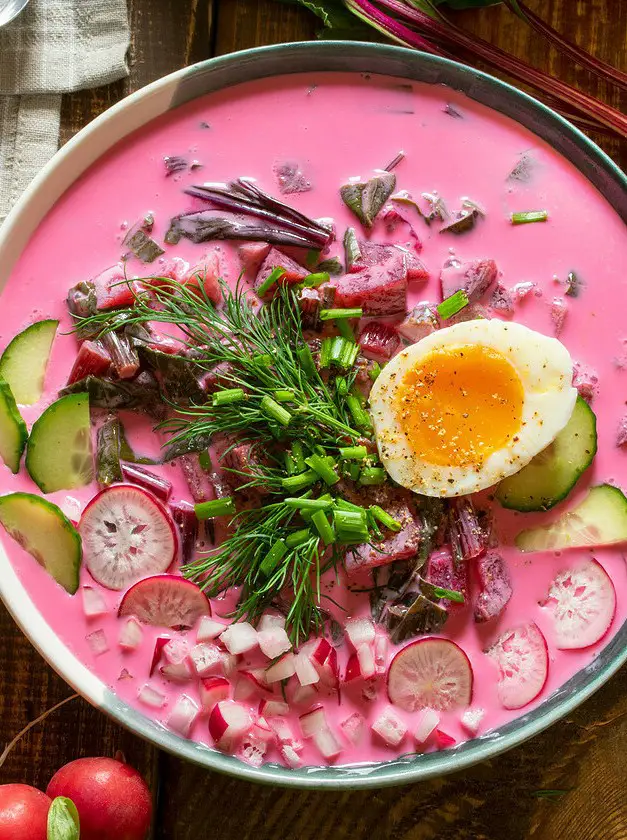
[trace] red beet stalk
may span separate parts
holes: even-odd
[[[172,484],[167,480],[160,477],[153,473],[138,466],[128,463],[122,463],[121,467],[124,478],[127,482],[137,485],[149,491],[163,501],[167,502],[172,492]]]
[[[170,504],[170,508],[173,518],[179,529],[181,540],[181,554],[183,563],[186,564],[192,560],[194,553],[198,532],[198,522],[193,505],[181,500],[180,502]]]

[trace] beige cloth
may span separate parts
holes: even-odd
[[[58,148],[62,93],[104,85],[128,75],[126,56],[130,40],[125,0],[32,0],[25,10],[15,19],[0,30],[0,223],[27,185]]]

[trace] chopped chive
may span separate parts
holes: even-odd
[[[367,413],[363,408],[358,397],[352,394],[351,394],[346,397],[346,403],[357,428],[369,430],[371,427],[370,419]]]
[[[296,353],[301,366],[309,378],[316,378],[317,373],[310,347],[308,345],[304,345],[297,349]]]
[[[208,450],[202,450],[198,455],[198,461],[200,466],[203,471],[207,472],[211,472],[212,468],[212,464],[211,457]]]
[[[260,568],[260,572],[267,577],[271,574],[281,561],[287,552],[288,548],[284,540],[278,539],[270,549],[261,563]]]
[[[344,235],[343,241],[345,252],[345,259],[347,271],[350,271],[351,267],[362,258],[361,251],[354,228],[348,227]]]
[[[234,515],[236,511],[233,497],[222,498],[196,504],[194,508],[196,516],[199,520],[204,520],[225,515]]]
[[[354,332],[348,320],[344,319],[338,319],[333,322],[339,333],[343,338],[352,343],[355,343],[355,337]]]
[[[334,339],[332,338],[325,338],[322,342],[320,352],[320,356],[319,360],[320,368],[329,368],[331,361],[331,356]]]
[[[359,405],[363,408],[365,408],[367,404],[367,399],[363,392],[353,383],[353,384],[350,390],[351,395],[357,398]]]
[[[257,354],[252,357],[251,361],[254,363],[264,367],[271,367],[273,360],[271,354]]]
[[[311,518],[313,524],[320,535],[325,545],[329,545],[335,542],[336,536],[333,527],[330,523],[325,512],[322,509],[313,514]]]
[[[344,347],[341,362],[343,368],[352,368],[355,362],[360,349],[358,344],[347,342]]]
[[[337,376],[335,380],[336,389],[339,395],[346,396],[348,393],[348,384],[346,379],[342,376]]]
[[[451,600],[457,603],[464,603],[464,595],[460,592],[437,586],[432,586],[431,590],[434,596],[438,598]]]
[[[326,458],[318,454],[315,454],[305,459],[305,463],[318,474],[325,483],[330,486],[335,484],[340,480],[340,476],[335,471],[333,467],[327,462]]]
[[[286,272],[284,268],[276,266],[270,273],[260,286],[256,290],[258,296],[262,297]]]
[[[280,423],[282,426],[288,426],[292,418],[291,413],[285,409],[273,399],[266,395],[261,399],[260,407],[264,414]]]
[[[347,501],[343,499],[336,499],[335,503],[338,510],[350,511],[358,513],[362,515],[365,509],[364,508]]]
[[[284,458],[285,470],[290,477],[300,471],[296,469],[296,464],[291,452],[287,451],[284,454]]]
[[[312,273],[304,278],[302,282],[303,286],[310,288],[314,288],[319,286],[328,281],[329,281],[330,277],[329,273],[325,271],[320,272]]]
[[[368,455],[368,451],[366,447],[362,445],[357,446],[343,447],[339,447],[339,453],[341,458],[349,460],[364,460]]]
[[[367,517],[368,525],[369,529],[376,539],[382,539],[383,535],[380,529],[377,521],[371,510],[367,510]]]
[[[344,354],[346,345],[350,343],[342,336],[338,336],[328,340],[331,342],[330,349],[330,362],[340,365]]]
[[[384,469],[379,467],[367,467],[361,470],[359,478],[359,483],[365,486],[369,486],[383,484],[386,480],[386,474]]]
[[[324,447],[319,444],[314,444],[312,448],[314,453],[316,453],[324,457],[326,457],[327,453]]]
[[[338,540],[345,543],[362,543],[369,541],[369,533],[367,521],[367,512],[363,509],[360,511],[341,510],[336,508],[333,513],[334,523]]]
[[[291,533],[286,538],[285,542],[288,548],[295,548],[307,542],[311,539],[312,535],[309,529],[305,528]]]
[[[297,473],[303,473],[306,469],[306,464],[305,464],[303,447],[300,441],[293,441],[291,449],[291,454],[294,461]]]
[[[212,404],[215,406],[221,406],[233,404],[241,402],[245,399],[245,394],[242,388],[235,388],[231,389],[226,389],[215,392],[212,398]]]
[[[375,361],[373,365],[368,372],[368,376],[374,383],[382,371],[382,369],[379,363]]]
[[[539,222],[545,222],[548,218],[548,212],[545,210],[540,210],[536,211],[530,211],[511,213],[511,221],[513,225],[516,225]]]
[[[460,289],[440,303],[437,307],[437,311],[441,318],[447,319],[458,313],[462,309],[469,304],[469,300],[465,290]]]
[[[276,401],[280,403],[283,402],[290,402],[294,401],[294,391],[287,389],[281,389],[283,390],[278,390],[273,393],[273,396]]]
[[[394,531],[400,531],[402,528],[402,523],[395,519],[387,512],[378,505],[371,505],[369,509],[373,516],[377,520],[388,529]]]
[[[316,498],[294,497],[289,497],[283,500],[284,502],[289,508],[304,511],[329,510],[333,505],[333,501],[331,497],[325,497]]]
[[[321,321],[344,319],[361,318],[363,314],[362,308],[337,308],[335,309],[322,309],[320,312],[320,317]]]
[[[319,477],[317,473],[311,469],[304,472],[282,479],[282,487],[287,491],[297,492],[308,487],[318,481]]]
[[[348,466],[347,472],[352,481],[356,481],[358,480],[361,469],[360,465],[355,462],[351,462]]]

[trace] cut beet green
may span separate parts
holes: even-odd
[[[597,450],[596,417],[589,405],[578,396],[571,419],[550,445],[536,456],[519,472],[503,480],[498,486],[496,497],[503,507],[525,512],[549,509],[565,498],[583,473],[591,465]]]
[[[36,403],[43,393],[45,375],[51,348],[59,322],[55,320],[43,320],[33,324],[14,337],[0,357],[0,375],[9,385],[18,404],[29,405]]]
[[[27,447],[26,466],[31,477],[44,493],[49,493],[63,489],[72,489],[88,484],[94,476],[88,394],[80,393],[64,396],[49,406],[33,425]]]
[[[28,438],[28,430],[19,412],[10,386],[0,376],[0,458],[13,473],[18,473],[20,461]]]
[[[0,522],[6,530],[26,551],[30,553],[53,578],[71,594],[75,593],[78,587],[81,558],[81,537],[70,521],[57,506],[35,495],[24,493],[14,493],[0,497]]]
[[[561,515],[553,522],[545,526],[525,530],[518,534],[515,541],[518,548],[525,552],[538,551],[550,551],[589,546],[602,546],[627,542],[627,499],[620,489],[611,485],[604,484],[592,488],[584,500],[577,506]]]

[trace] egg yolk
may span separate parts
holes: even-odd
[[[434,350],[405,375],[397,392],[397,418],[408,440],[417,455],[428,463],[444,466],[480,466],[489,455],[507,445],[520,431],[524,396],[522,384],[515,368],[505,356],[491,348],[478,345],[465,345]]]

